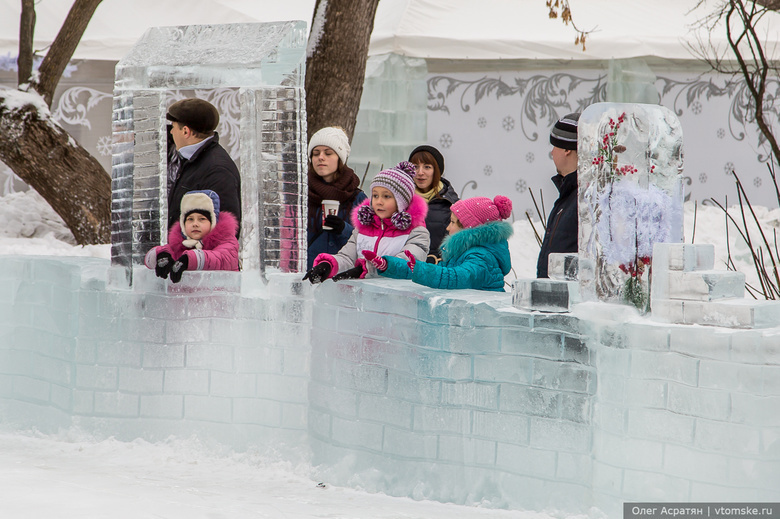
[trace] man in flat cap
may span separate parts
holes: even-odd
[[[215,130],[219,121],[219,113],[213,105],[203,99],[189,98],[174,102],[168,109],[166,117],[171,123],[170,134],[177,152],[178,167],[172,168],[174,177],[168,193],[168,227],[179,221],[181,200],[185,193],[195,190],[213,190],[219,195],[221,211],[228,211],[237,217],[239,224],[239,233],[241,220],[241,185],[239,172],[236,165],[227,152],[219,143]]]
[[[548,278],[548,257],[550,253],[578,253],[578,216],[577,171],[578,165],[577,142],[577,130],[580,113],[571,113],[564,116],[555,123],[550,134],[550,142],[553,146],[551,155],[558,174],[551,179],[559,191],[559,196],[554,205],[547,220],[545,233],[537,263],[537,278]]]

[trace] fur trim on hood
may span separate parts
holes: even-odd
[[[211,230],[201,241],[203,249],[208,250],[214,249],[218,245],[224,242],[231,237],[235,237],[238,227],[238,223],[235,217],[230,212],[224,211],[220,213],[218,222]],[[168,237],[168,244],[175,250],[179,248],[186,250],[189,249],[183,245],[184,237],[180,224],[177,222],[171,227]]]
[[[216,226],[219,219],[220,209],[220,199],[216,192],[209,190],[199,190],[186,192],[181,201],[179,223],[182,230],[184,229],[187,216],[193,212],[207,213],[213,229]]]
[[[464,229],[450,236],[446,236],[443,241],[441,248],[443,261],[459,257],[471,248],[499,243],[503,241],[507,241],[513,234],[513,228],[511,224],[505,221],[495,221],[469,228]]]
[[[411,216],[411,223],[406,230],[399,230],[406,234],[415,227],[424,226],[428,210],[428,204],[423,198],[416,194],[412,198],[409,206],[406,211]],[[380,218],[371,210],[373,214],[373,220],[372,225],[363,224],[358,216],[361,207],[367,206],[370,210],[371,204],[371,196],[353,209],[351,213],[351,220],[353,225],[360,233],[365,234],[372,235],[376,229],[381,229]],[[385,224],[395,228],[391,219],[385,219]],[[395,215],[402,213],[395,213]]]

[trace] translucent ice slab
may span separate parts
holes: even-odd
[[[578,134],[579,232],[580,279],[583,299],[629,302],[645,312],[649,301],[649,282],[653,243],[679,243],[683,240],[682,129],[675,114],[662,106],[638,104],[597,103],[585,109],[579,120]]]

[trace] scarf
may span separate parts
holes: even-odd
[[[360,180],[351,168],[344,166],[337,179],[332,183],[327,183],[318,175],[314,171],[309,171],[308,176],[308,214],[310,218],[316,216],[317,212],[321,207],[322,200],[326,199],[331,200],[338,200],[341,204],[355,197],[360,181]]]
[[[416,189],[416,193],[422,197],[428,203],[442,190],[444,189],[444,184],[440,181],[437,187],[432,187],[428,192],[422,192]]]
[[[186,248],[191,249],[201,249],[203,248],[202,241],[200,240],[196,240],[188,238],[187,238],[182,241],[182,245]]]

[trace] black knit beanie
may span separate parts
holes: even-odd
[[[427,152],[431,154],[434,158],[439,168],[441,174],[444,175],[444,157],[435,147],[427,145],[421,145],[414,149],[410,154],[408,160],[410,161],[415,154],[419,152]]]
[[[555,123],[550,132],[550,143],[554,146],[566,150],[577,150],[577,142],[578,120],[581,113],[571,113],[564,116]]]

